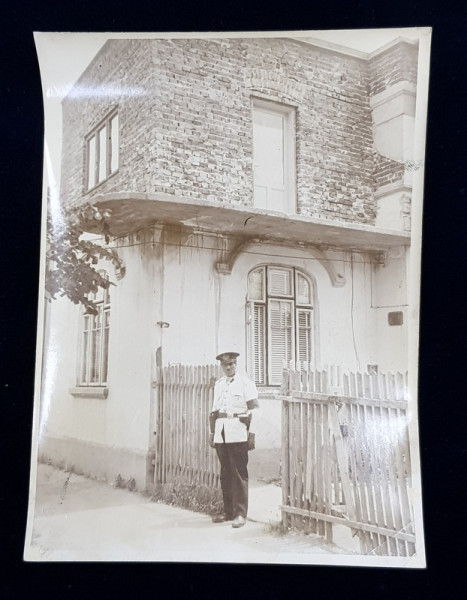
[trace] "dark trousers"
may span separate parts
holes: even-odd
[[[223,497],[224,507],[224,513],[227,518],[232,519],[238,516],[242,516],[246,518],[248,507],[248,472],[247,468],[248,460],[248,453],[247,442],[236,442],[234,443],[224,443],[215,445],[221,468],[220,479]]]

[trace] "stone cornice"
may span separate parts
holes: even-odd
[[[98,195],[92,200],[99,209],[112,211],[107,221],[110,236],[117,237],[158,223],[170,223],[214,233],[228,233],[240,238],[253,237],[278,241],[296,242],[307,241],[318,247],[331,246],[350,249],[371,250],[381,250],[400,245],[410,245],[410,236],[399,231],[378,228],[372,225],[311,217],[299,214],[286,214],[259,209],[251,206],[234,205],[217,201],[203,201],[166,194],[120,192]],[[100,232],[96,227],[96,221],[82,223],[86,230],[91,233]]]
[[[402,182],[398,181],[399,182],[392,183],[379,187],[374,193],[375,200],[384,197],[399,193],[412,193],[412,187]]]
[[[375,96],[370,97],[370,107],[373,109],[377,108],[381,105],[390,101],[402,95],[402,94],[406,94],[415,98],[416,94],[416,85],[410,82],[406,81],[400,81],[379,93],[374,95]]]
[[[400,36],[393,40],[392,40],[381,47],[375,50],[368,54],[366,58],[371,59],[388,51],[394,47],[403,43],[415,47],[419,46],[418,40],[412,40]]]

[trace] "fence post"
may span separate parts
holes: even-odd
[[[283,400],[282,411],[282,515],[284,524],[307,530],[307,521],[317,520],[317,533],[331,538],[330,522],[336,519],[343,524],[345,517],[353,522],[351,530],[359,538],[362,552],[369,553],[405,556],[414,554],[415,549],[409,489],[410,485],[410,448],[407,434],[406,411],[407,396],[405,375],[388,373],[375,375],[359,372],[344,372],[338,367],[325,368],[321,371],[306,370],[302,365],[296,370],[293,363],[284,372],[288,395],[293,398]],[[339,498],[340,489],[343,493],[346,508],[342,519],[330,513],[333,498]]]
[[[154,425],[154,433],[155,437],[154,442],[154,483],[162,483],[162,464],[163,442],[163,399],[164,395],[163,391],[163,378],[162,355],[162,348],[158,347],[156,351],[156,366],[155,364],[156,377],[154,382],[156,389],[156,408],[155,423],[150,425]]]
[[[286,399],[282,399],[282,464],[281,468],[282,480],[282,506],[289,506],[290,488],[290,474],[289,472],[290,468],[290,457],[289,446],[290,442],[289,433],[289,413],[290,405]],[[282,525],[287,528],[290,524],[291,520],[289,515],[284,511],[282,511]]]
[[[282,379],[281,388],[281,395],[288,395],[291,387],[290,385],[290,381],[289,368],[288,370],[286,361],[283,361]]]

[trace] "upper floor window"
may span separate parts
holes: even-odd
[[[95,187],[107,179],[118,170],[119,162],[119,120],[118,113],[113,111],[95,128],[86,137],[86,192]]]
[[[254,207],[291,214],[296,212],[295,187],[295,108],[286,105],[254,98],[252,102],[253,130],[254,199]]]
[[[301,361],[309,364],[314,360],[313,333],[313,288],[311,280],[303,273],[295,268],[274,266],[262,266],[254,269],[248,274],[247,308],[249,313],[247,319],[250,374],[258,385],[277,385],[281,383],[284,363]]]
[[[109,336],[110,308],[110,298],[109,289],[99,288],[98,294],[92,294],[92,300],[97,304],[97,314],[89,314],[85,313],[82,315],[81,346],[79,373],[79,385],[84,386],[97,386],[106,384],[107,380],[108,366]],[[108,279],[107,273],[102,270],[101,275]]]

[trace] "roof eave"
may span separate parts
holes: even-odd
[[[374,251],[383,251],[393,247],[410,245],[410,232],[378,228],[370,225],[325,219],[296,214],[286,214],[268,211],[249,206],[228,204],[214,201],[198,200],[160,193],[151,194],[122,192],[104,194],[94,197],[93,204],[100,212],[107,210],[111,214],[105,221],[107,233],[114,237],[121,237],[138,230],[153,226],[157,223],[170,224],[193,230],[243,238],[258,238],[272,242],[289,243],[293,245],[301,243],[312,243],[317,246]],[[85,224],[86,231],[94,233],[102,231],[103,221],[88,220]]]

